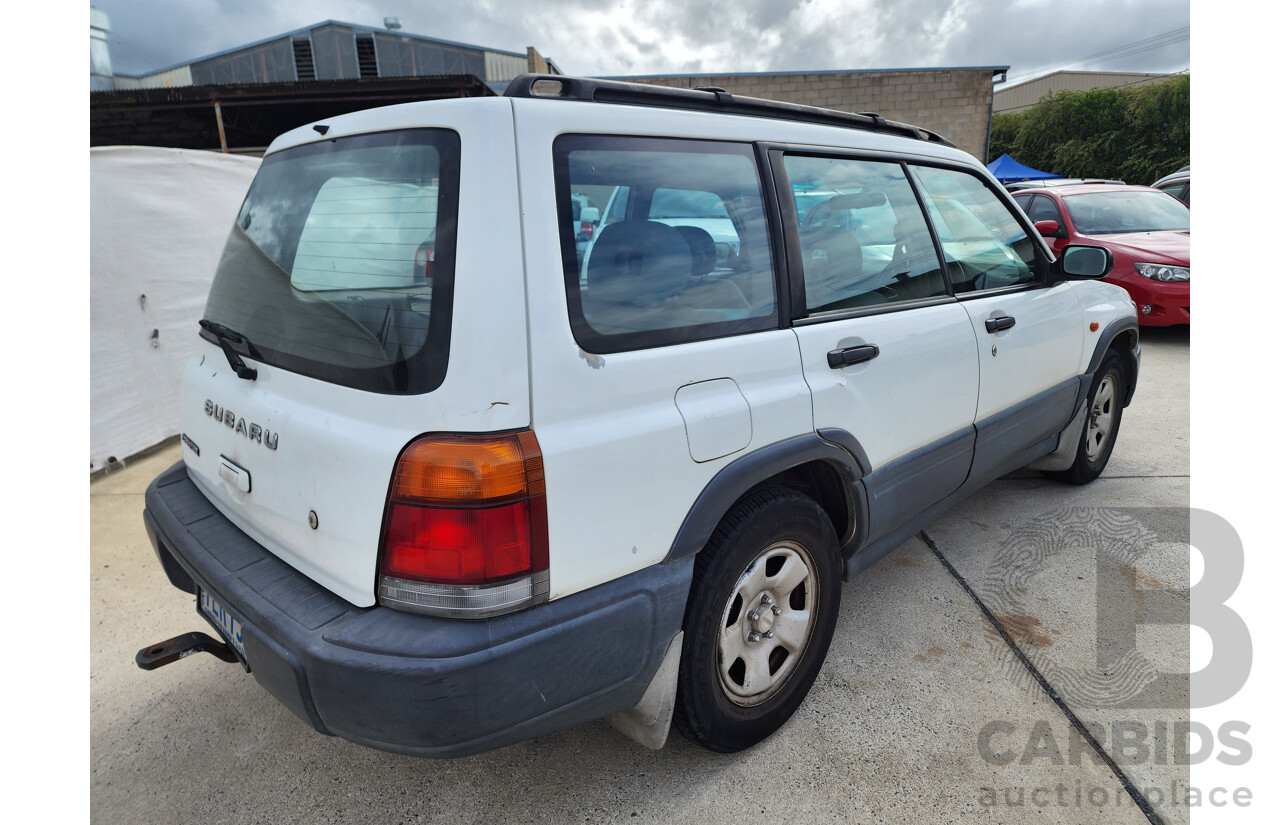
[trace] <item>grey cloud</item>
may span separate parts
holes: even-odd
[[[569,73],[592,74],[825,70],[954,65],[1010,65],[1015,77],[1132,43],[1189,24],[1189,6],[1164,0],[1077,0],[1068,14],[1055,3],[1021,6],[990,0],[877,0],[872,4],[845,5],[838,22],[816,27],[817,4],[804,0],[654,0],[625,6],[580,0],[545,0],[533,4],[480,0],[463,3],[440,0],[356,1],[322,0],[94,0],[113,19],[112,56],[117,70],[127,74],[148,71],[331,18],[379,26],[384,15],[400,16],[405,31],[513,51],[532,45]],[[1183,42],[1080,69],[1173,71],[1189,65],[1189,44]],[[957,25],[942,25],[948,8],[957,8]]]

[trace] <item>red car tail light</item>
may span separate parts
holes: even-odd
[[[380,554],[378,592],[381,604],[413,612],[452,617],[482,618],[516,610],[546,599],[548,592],[548,536],[542,458],[536,439],[531,431],[491,436],[447,435],[424,436],[404,450],[395,469]]]

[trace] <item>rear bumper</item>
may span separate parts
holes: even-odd
[[[245,651],[252,674],[279,701],[319,731],[385,750],[434,757],[462,756],[499,747],[609,715],[637,704],[682,622],[694,559],[654,566],[606,584],[514,614],[480,621],[451,620],[414,615],[382,607],[358,608],[327,591],[268,552],[227,520],[195,487],[181,461],[159,476],[147,490],[144,522],[161,563],[174,586],[189,592],[203,588],[244,622]]]

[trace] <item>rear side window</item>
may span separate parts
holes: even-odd
[[[456,133],[443,130],[412,130],[341,138],[279,151],[264,159],[228,239],[210,291],[204,317],[230,333],[241,353],[285,369],[357,389],[402,394],[429,392],[441,383],[447,366],[457,211],[459,141]]]
[[[809,313],[835,311],[947,295],[946,285],[927,225],[903,168],[895,163],[822,157],[786,156],[784,163],[798,218],[806,303]]]
[[[1190,188],[1189,181],[1183,181],[1164,185],[1158,188],[1177,198],[1185,203],[1190,204]]]
[[[673,344],[777,327],[774,275],[758,170],[751,146],[704,141],[567,135],[558,139],[554,148],[562,250],[571,325],[577,342],[589,352],[612,352]],[[579,257],[575,250],[570,195],[579,191],[607,204],[601,226]]]
[[[955,169],[927,167],[911,167],[931,219],[939,237],[955,294],[1009,287],[1036,281],[1036,244],[1013,214],[977,176]]]
[[[1046,221],[1055,221],[1062,225],[1062,218],[1055,203],[1051,198],[1044,196],[1035,196],[1031,201],[1029,208],[1024,201],[1018,201],[1033,222]]]

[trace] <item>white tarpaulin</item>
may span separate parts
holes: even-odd
[[[123,459],[178,433],[178,391],[182,368],[195,343],[209,287],[225,240],[261,159],[202,151],[143,147],[105,147],[91,149],[91,328],[90,332],[91,382],[91,471],[106,466],[110,458]]]

